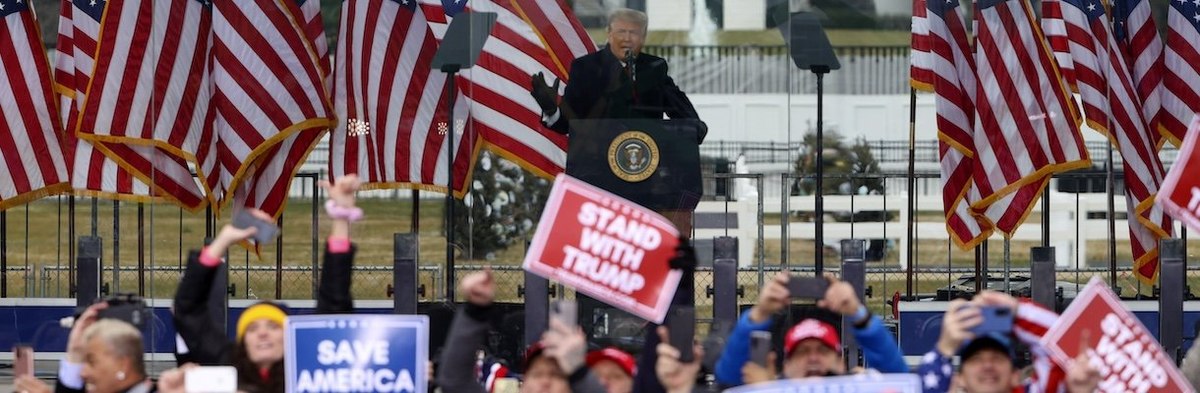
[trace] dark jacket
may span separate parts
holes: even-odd
[[[673,119],[699,119],[694,106],[669,75],[667,62],[663,58],[644,53],[637,55],[635,60],[633,84],[621,61],[605,46],[599,51],[579,57],[572,62],[569,78],[560,107],[560,115],[556,122],[546,126],[559,133],[567,134],[569,130],[569,121],[573,119],[628,118],[647,119],[662,119],[664,114]]]
[[[466,302],[456,313],[440,358],[436,379],[443,392],[464,393],[486,393],[484,386],[479,383],[475,373],[476,351],[483,346],[490,326],[488,323],[491,307],[479,307]],[[604,393],[605,389],[591,372],[585,366],[569,377],[570,390],[575,393]]]
[[[173,319],[177,331],[189,350],[187,360],[203,365],[235,365],[233,359],[237,343],[227,335],[225,326],[218,326],[210,314],[207,302],[217,270],[199,263],[199,252],[194,250],[189,253],[187,270],[182,278],[175,297]],[[332,253],[326,246],[317,299],[317,314],[353,313],[353,300],[350,293],[352,267],[356,248],[353,244],[349,251],[344,253]],[[280,374],[276,370],[272,370],[272,375]],[[274,386],[282,384],[268,384]]]

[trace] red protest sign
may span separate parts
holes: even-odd
[[[580,292],[655,323],[662,323],[681,276],[681,271],[669,269],[668,261],[674,254],[678,241],[678,232],[668,220],[650,210],[565,174],[560,174],[556,179],[524,263],[524,268],[532,273],[573,287]]]
[[[1181,146],[1176,160],[1165,178],[1156,198],[1158,204],[1162,206],[1167,213],[1178,220],[1185,223],[1194,230],[1200,231],[1200,176],[1195,175],[1200,173],[1200,141],[1200,115],[1193,118],[1185,138]]]
[[[1087,286],[1072,302],[1070,306],[1042,338],[1042,343],[1058,365],[1067,370],[1082,348],[1086,348],[1091,366],[1099,371],[1102,379],[1097,392],[1192,392],[1191,385],[1186,381],[1145,326],[1125,307],[1102,279],[1094,276]]]

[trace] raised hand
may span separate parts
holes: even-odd
[[[543,334],[542,341],[546,347],[546,354],[555,360],[563,372],[568,375],[585,366],[585,359],[587,348],[586,338],[581,328],[577,326],[569,326],[557,319],[551,318],[549,322],[549,329]]]
[[[532,76],[531,81],[531,94],[542,110],[543,114],[552,115],[557,111],[557,97],[561,81],[556,78],[552,86],[546,82],[545,76],[541,71]]]
[[[208,257],[219,259],[223,258],[227,249],[233,245],[253,237],[257,232],[256,227],[238,228],[230,224],[226,224],[221,230],[204,251]],[[260,210],[246,207],[246,211],[257,219],[269,222],[274,222],[274,219],[268,214]]]
[[[840,281],[831,274],[827,273],[824,276],[830,284],[826,292],[824,299],[819,300],[817,305],[844,316],[852,315],[857,312],[861,304],[855,291],[852,285],[844,281]]]
[[[356,174],[350,174],[336,179],[333,183],[325,180],[320,181],[319,184],[328,194],[330,199],[339,206],[345,208],[355,208],[356,194],[362,183]]]
[[[67,350],[67,360],[72,363],[81,364],[85,361],[85,357],[87,352],[87,344],[84,337],[85,330],[98,320],[98,315],[100,311],[106,309],[108,306],[107,302],[100,302],[90,306],[74,321],[69,336]]]
[[[657,328],[657,332],[660,337],[660,343],[656,346],[657,358],[655,366],[655,373],[667,393],[691,393],[700,369],[700,364],[703,357],[703,350],[698,347],[694,348],[694,361],[690,363],[681,363],[680,358],[680,352],[670,344],[668,328],[661,326]]]
[[[787,285],[791,274],[787,271],[781,271],[774,276],[771,280],[767,282],[760,292],[758,301],[752,308],[750,318],[755,322],[762,322],[767,320],[774,314],[782,310],[788,305],[789,299],[789,293]]]
[[[970,329],[982,323],[983,319],[979,308],[962,299],[957,299],[950,302],[943,319],[942,330],[936,348],[943,356],[950,357],[955,355],[964,342],[974,339],[974,335]]]
[[[460,290],[466,298],[468,302],[477,306],[485,307],[491,305],[495,296],[496,287],[491,268],[487,267],[482,271],[470,273],[461,280],[460,285]]]

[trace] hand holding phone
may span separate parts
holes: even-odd
[[[770,353],[772,346],[772,334],[768,331],[753,331],[751,334],[751,361],[763,367],[768,367],[767,361],[768,353]]]
[[[978,306],[982,320],[982,322],[969,330],[977,337],[994,333],[1007,335],[1012,331],[1014,319],[1013,318],[1012,310],[1006,307],[996,306]]]
[[[790,276],[788,282],[789,295],[793,299],[806,299],[817,300],[825,298],[826,293],[829,287],[829,281],[823,277],[804,277]]]
[[[686,306],[673,307],[670,311],[666,321],[668,326],[670,343],[673,347],[679,351],[680,355],[679,359],[681,363],[690,363],[694,361],[695,312],[694,307]]]
[[[27,345],[15,345],[13,348],[13,356],[14,362],[13,366],[14,372],[13,377],[18,377],[33,374],[34,366],[34,352],[32,347]]]
[[[266,244],[274,240],[279,235],[279,229],[274,222],[268,221],[254,215],[248,209],[241,209],[234,214],[232,224],[235,228],[244,229],[252,227],[256,228],[256,232],[254,236],[255,243],[259,245]]]
[[[550,316],[551,319],[557,320],[565,326],[570,327],[574,327],[578,325],[577,303],[573,301],[565,300],[558,300],[551,303]]]

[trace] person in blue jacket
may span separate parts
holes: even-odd
[[[785,271],[776,275],[761,289],[758,301],[750,310],[742,315],[726,342],[725,347],[715,367],[716,381],[723,386],[731,387],[775,377],[774,373],[749,362],[752,331],[768,331],[775,315],[787,307],[790,301],[788,287],[789,273]],[[883,373],[906,373],[909,369],[893,335],[885,328],[880,318],[871,314],[859,300],[852,286],[827,274],[830,285],[824,296],[816,305],[844,316],[853,326],[853,334],[863,351],[867,367]],[[813,319],[805,319],[790,330],[786,339],[783,378],[799,378],[845,374],[845,362],[842,355],[839,336],[832,325]],[[744,372],[750,379],[743,378]]]

